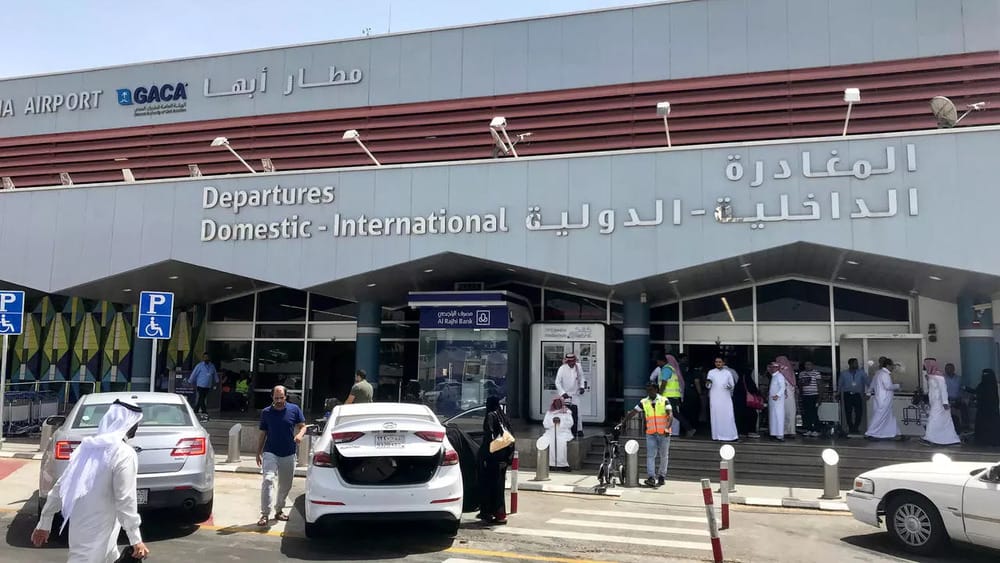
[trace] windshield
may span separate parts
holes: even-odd
[[[437,418],[429,415],[425,416],[412,414],[402,415],[368,414],[360,414],[358,415],[343,415],[337,416],[335,423],[338,425],[349,423],[367,421],[401,422],[406,420],[424,422],[438,422]]]
[[[143,417],[140,423],[140,427],[181,426],[191,426],[192,422],[185,404],[139,403],[143,411]],[[111,405],[106,403],[87,405],[82,408],[73,422],[73,428],[86,429],[97,428],[101,419]]]

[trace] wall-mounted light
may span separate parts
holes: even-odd
[[[495,143],[501,150],[504,154],[512,154],[514,158],[519,158],[513,143],[511,141],[506,129],[507,125],[507,120],[501,116],[494,116],[489,124],[491,135]],[[500,134],[502,132],[502,138]]]
[[[261,161],[263,169],[265,173],[274,173],[276,170],[272,160],[269,158],[263,158]]]
[[[216,137],[211,143],[211,147],[218,147],[223,146],[229,150],[251,173],[255,174],[257,173],[232,147],[226,137]]]
[[[123,178],[126,183],[133,183],[136,181],[133,173],[130,168],[124,168],[120,170],[122,170]]]
[[[189,164],[188,167],[189,172],[189,176],[193,178],[198,178],[202,177],[202,173],[198,164]]]
[[[59,174],[61,183],[64,186],[73,186],[73,181],[69,172],[62,172]]]
[[[664,124],[668,148],[672,147],[668,121],[668,116],[671,110],[670,102],[665,101],[657,103],[656,108],[657,114],[662,116]]]
[[[2,179],[2,189],[7,190],[11,190],[16,188],[15,184],[11,177],[4,176]]]
[[[844,96],[843,98],[844,102],[848,103],[848,107],[843,129],[842,136],[846,136],[849,122],[850,120],[853,104],[860,103],[861,99],[860,90],[857,88],[848,88],[844,90]]]
[[[372,154],[362,141],[357,130],[352,129],[344,132],[341,139],[348,140],[354,140],[364,151],[370,159],[374,162],[376,166],[381,166],[380,162]]]

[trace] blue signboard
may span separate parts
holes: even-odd
[[[509,314],[506,306],[452,306],[450,307],[421,307],[420,312],[420,329],[509,329]]]
[[[25,295],[23,291],[0,291],[0,335],[20,335],[23,331],[23,319],[25,304]]]
[[[138,315],[138,337],[144,339],[167,339],[171,338],[174,293],[166,292],[151,292],[145,291],[140,294],[140,299]]]

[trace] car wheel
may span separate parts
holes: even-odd
[[[315,539],[321,537],[322,529],[322,525],[318,521],[311,523],[306,521],[304,526],[305,536],[310,539]]]
[[[214,499],[207,503],[195,506],[190,512],[191,520],[197,524],[203,523],[211,518],[213,511]]]
[[[931,502],[920,496],[907,494],[893,497],[888,504],[886,512],[886,526],[892,538],[906,550],[913,553],[925,555],[935,552],[947,538],[945,528],[938,512]]]

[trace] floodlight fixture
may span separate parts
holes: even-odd
[[[671,138],[669,128],[668,119],[671,109],[670,103],[667,100],[656,104],[657,114],[662,116],[664,124],[668,147],[668,148],[672,147]]]
[[[374,162],[376,166],[380,167],[381,165],[379,161],[373,155],[362,141],[357,130],[352,129],[344,132],[341,139],[348,140],[354,140],[364,151],[370,159]]]
[[[937,119],[938,123],[938,128],[951,128],[958,124],[963,118],[973,111],[983,111],[986,107],[986,102],[979,102],[967,105],[968,110],[959,117],[954,103],[946,97],[942,96],[937,96],[932,99],[930,103],[933,113]]]
[[[276,171],[273,161],[269,158],[263,158],[261,161],[264,172],[268,173],[272,173]]]
[[[189,176],[193,178],[199,178],[203,176],[203,175],[198,164],[189,164],[188,167],[189,172]]]
[[[219,136],[215,138],[211,143],[211,147],[217,147],[224,146],[253,174],[257,173],[233,148],[227,138]]]
[[[133,173],[130,168],[122,168],[123,179],[127,183],[133,183],[136,181]]]
[[[2,179],[2,189],[7,190],[12,190],[16,187],[14,182],[12,178],[8,176],[4,176]]]
[[[63,186],[73,186],[73,181],[69,172],[60,172],[60,181]]]
[[[851,114],[852,108],[855,103],[860,103],[861,99],[860,90],[857,88],[848,88],[844,90],[844,96],[843,98],[844,102],[848,103],[848,107],[843,128],[842,136],[846,136]]]
[[[511,141],[506,129],[507,125],[507,120],[502,116],[496,116],[491,119],[490,126],[491,135],[499,148],[506,154],[512,154],[515,158],[519,158],[513,143]],[[499,134],[502,133],[502,138]]]

